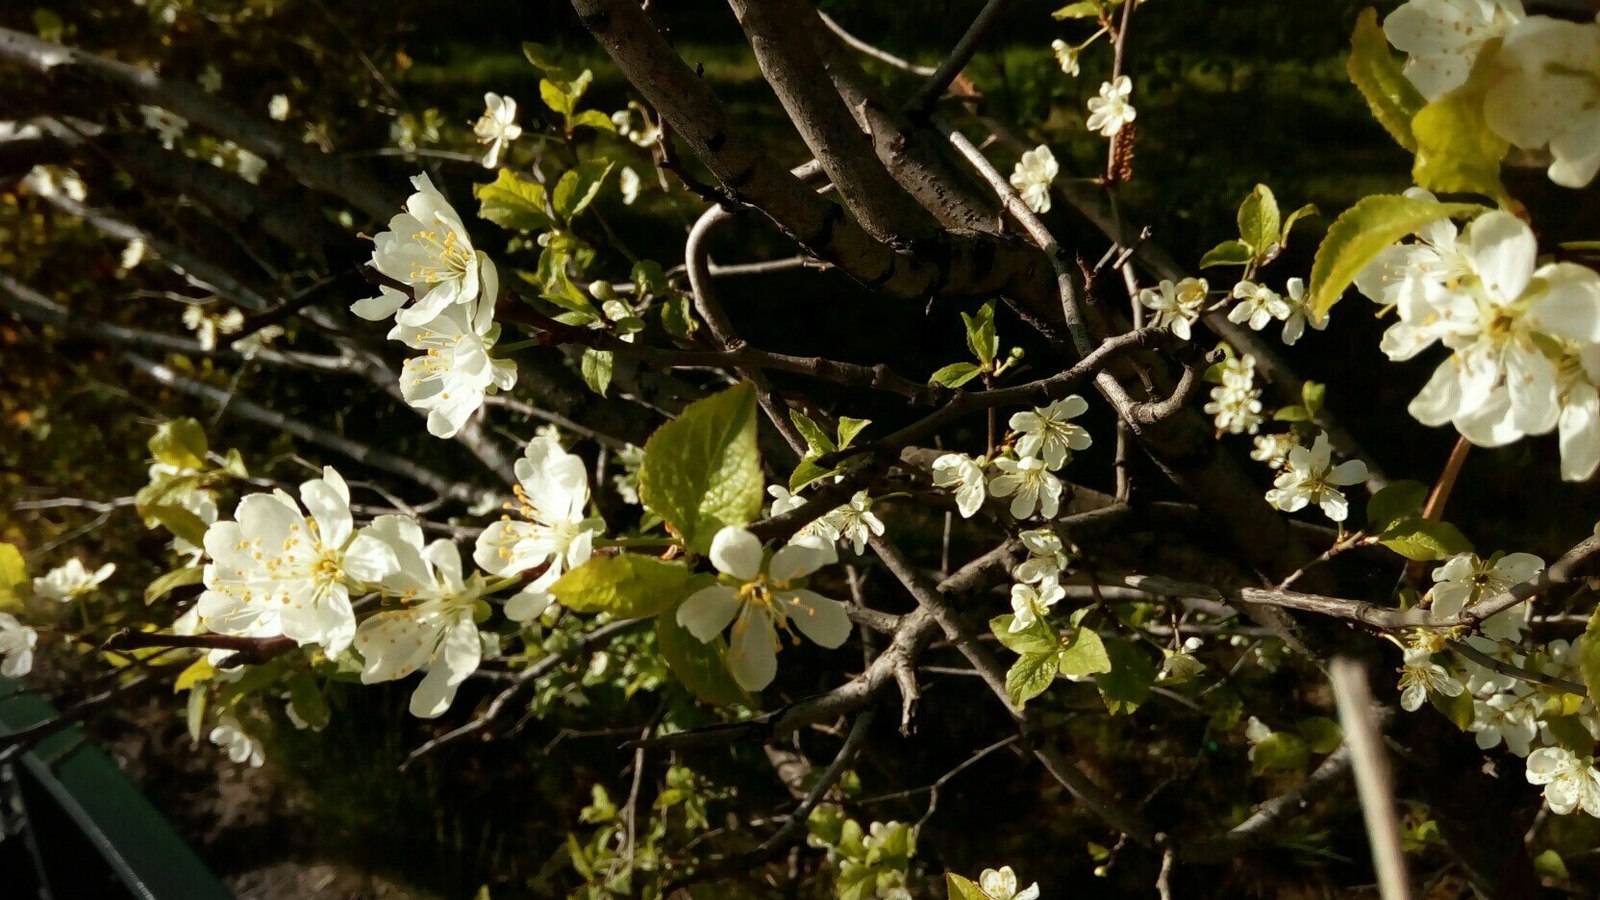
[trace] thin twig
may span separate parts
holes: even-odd
[[[1347,744],[1350,748],[1357,789],[1370,842],[1381,897],[1385,900],[1409,900],[1411,895],[1389,769],[1364,667],[1352,658],[1340,656],[1331,661],[1329,674]]]

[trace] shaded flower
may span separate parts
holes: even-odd
[[[1092,445],[1092,439],[1087,430],[1069,421],[1087,412],[1088,404],[1081,396],[1071,395],[1043,407],[1014,414],[1009,421],[1009,427],[1020,434],[1016,447],[1019,456],[1041,456],[1049,469],[1054,471],[1065,465],[1071,451],[1081,451]]]
[[[84,566],[79,558],[71,558],[63,565],[53,569],[43,576],[34,578],[32,584],[34,595],[40,598],[58,602],[65,602],[82,597],[92,592],[116,570],[115,563],[106,563],[91,573]]]
[[[1041,145],[1024,153],[1010,177],[1010,184],[1016,189],[1026,205],[1035,213],[1046,213],[1051,207],[1050,186],[1060,170],[1049,146]]]

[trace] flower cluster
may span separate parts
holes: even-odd
[[[1288,451],[1282,469],[1265,497],[1272,506],[1286,512],[1298,511],[1310,504],[1316,504],[1328,518],[1335,522],[1343,522],[1348,516],[1348,501],[1338,488],[1361,483],[1367,479],[1367,466],[1359,460],[1351,460],[1335,465],[1331,458],[1331,449],[1326,433],[1319,433],[1311,447],[1298,446]]]
[[[1600,126],[1600,22],[1570,22],[1545,16],[1527,16],[1521,0],[1410,0],[1386,18],[1383,30],[1392,45],[1409,55],[1404,72],[1427,100],[1436,100],[1463,88],[1490,42],[1499,41],[1493,64],[1498,72],[1483,97],[1484,122],[1498,137],[1524,150],[1544,154],[1551,161],[1547,172],[1554,183],[1574,189],[1588,185],[1600,169],[1600,145],[1593,138]]]
[[[1175,283],[1170,280],[1162,280],[1156,289],[1141,289],[1137,296],[1139,303],[1155,313],[1152,326],[1167,329],[1182,340],[1189,340],[1192,335],[1192,326],[1203,314],[1209,288],[1205,279],[1189,277]]]
[[[1450,221],[1438,221],[1420,231],[1415,242],[1390,246],[1360,273],[1355,284],[1370,299],[1397,312],[1399,320],[1386,331],[1379,346],[1391,360],[1408,360],[1437,343],[1452,351],[1407,409],[1426,425],[1450,424],[1477,446],[1503,446],[1524,436],[1559,431],[1563,478],[1585,481],[1600,463],[1600,274],[1576,263],[1537,264],[1537,246],[1531,229],[1513,214],[1497,211],[1481,215],[1460,234]],[[1433,195],[1415,188],[1408,195],[1431,203]]]
[[[940,456],[933,464],[933,484],[953,490],[961,516],[970,517],[978,511],[988,496],[999,498],[1011,497],[1010,513],[1019,520],[1037,515],[1048,520],[1057,517],[1064,485],[1054,473],[1066,465],[1073,451],[1085,450],[1093,442],[1087,430],[1069,421],[1087,411],[1087,402],[1076,394],[1039,408],[1014,414],[1009,421],[1012,455],[1001,455],[992,460],[951,453]]]
[[[376,236],[372,265],[385,276],[404,284],[410,293],[385,286],[378,297],[360,300],[351,307],[354,314],[374,322],[394,316],[396,324],[387,336],[425,354],[407,359],[399,382],[405,401],[414,408],[428,412],[428,432],[442,438],[453,437],[482,405],[487,394],[513,387],[517,377],[515,363],[490,355],[500,333],[492,318],[498,293],[498,272],[488,255],[474,248],[460,217],[425,174],[411,179],[417,191],[407,199],[404,212],[390,220],[388,230]]]
[[[1229,311],[1228,320],[1237,324],[1247,324],[1252,330],[1260,331],[1273,321],[1283,321],[1282,341],[1287,345],[1293,346],[1303,334],[1308,321],[1317,331],[1326,327],[1327,318],[1317,319],[1310,313],[1304,280],[1295,276],[1287,280],[1284,294],[1280,294],[1263,285],[1247,280],[1237,283],[1230,295],[1239,302]]]
[[[1059,171],[1059,166],[1048,146],[1042,145],[1025,152],[1017,164],[1009,180],[1029,209],[1036,213],[1047,213],[1051,207],[1050,188]]]
[[[1255,434],[1263,420],[1262,413],[1261,391],[1254,386],[1255,358],[1249,354],[1237,357],[1231,357],[1219,365],[1220,384],[1210,390],[1211,401],[1205,405],[1204,411],[1214,417],[1214,424],[1218,431],[1239,434],[1247,432]]]

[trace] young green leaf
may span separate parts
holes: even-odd
[[[685,564],[668,562],[639,554],[624,553],[614,556],[595,556],[582,565],[566,573],[549,588],[561,605],[580,613],[608,613],[618,618],[636,618],[656,615],[669,608],[674,608],[687,596],[691,575]]]
[[[721,706],[735,704],[754,706],[754,699],[734,681],[725,664],[726,644],[721,635],[704,644],[676,622],[676,606],[664,611],[656,617],[657,648],[675,676],[691,694],[706,703]]]
[[[1490,41],[1481,51],[1466,84],[1420,109],[1412,120],[1411,127],[1417,143],[1412,179],[1420,186],[1440,193],[1476,193],[1504,203],[1510,199],[1500,178],[1501,163],[1511,146],[1487,125],[1484,98],[1498,72],[1496,61],[1499,41]]]
[[[176,588],[200,584],[204,570],[200,565],[172,570],[154,579],[147,587],[144,595],[147,606]]]
[[[494,182],[474,186],[473,191],[480,203],[479,217],[511,230],[543,231],[554,225],[546,210],[546,190],[542,184],[517,176],[509,168],[501,168]]]
[[[981,373],[981,368],[973,363],[959,362],[942,367],[930,376],[929,382],[951,388],[959,387],[970,381]]]
[[[993,300],[982,305],[976,313],[972,315],[961,313],[966,329],[966,338],[969,349],[985,367],[990,366],[998,358],[1000,350],[995,321],[995,308]]]
[[[946,873],[947,900],[989,900],[988,895],[975,883],[959,875],[952,873]]]
[[[1006,679],[1006,691],[1017,708],[1024,708],[1027,702],[1049,688],[1058,671],[1059,651],[1054,648],[1044,652],[1030,652],[1021,654],[1008,671]]]
[[[587,207],[598,194],[606,178],[616,165],[608,160],[598,159],[585,161],[562,175],[552,193],[552,206],[557,216],[569,223]]]
[[[1224,266],[1244,266],[1249,264],[1255,255],[1251,245],[1237,239],[1231,239],[1220,243],[1206,253],[1200,260],[1199,267],[1206,268]]]
[[[1281,214],[1274,194],[1265,184],[1258,184],[1240,205],[1237,215],[1240,239],[1252,248],[1255,258],[1263,259],[1269,256],[1281,238]]]
[[[1287,246],[1289,238],[1295,224],[1303,218],[1320,215],[1318,208],[1313,204],[1307,204],[1292,212],[1284,220],[1279,240],[1282,245]]]
[[[1443,560],[1461,553],[1471,552],[1473,546],[1456,527],[1448,523],[1428,521],[1417,518],[1406,518],[1395,524],[1379,537],[1379,543],[1408,559],[1416,561],[1430,561]]]
[[[841,416],[838,421],[838,437],[837,444],[840,449],[849,447],[856,436],[871,423],[871,419],[858,419],[846,416]]]
[[[1292,772],[1300,771],[1305,768],[1309,758],[1309,749],[1305,741],[1295,735],[1284,732],[1274,732],[1252,748],[1250,754],[1253,774],[1260,775],[1275,771]]]
[[[1417,144],[1411,130],[1413,118],[1426,101],[1404,74],[1399,63],[1389,49],[1388,42],[1378,21],[1376,9],[1368,8],[1359,15],[1352,39],[1352,51],[1347,64],[1347,71],[1351,80],[1361,92],[1378,122],[1405,150],[1416,151]]]
[[[1014,652],[1021,654],[1050,652],[1058,649],[1059,641],[1053,629],[1045,622],[1037,620],[1024,630],[1015,632],[1009,630],[1015,618],[1011,613],[993,618],[989,622],[990,630],[1002,645]]]
[[[1095,676],[1096,685],[1109,712],[1113,714],[1132,714],[1147,697],[1158,670],[1150,656],[1136,645],[1123,638],[1112,638],[1103,642],[1111,666],[1110,671]]]
[[[1584,683],[1589,689],[1589,697],[1600,697],[1600,608],[1590,618],[1579,646],[1579,659],[1580,669]]]
[[[663,426],[647,441],[639,475],[641,501],[673,528],[693,550],[708,553],[712,538],[721,527],[748,524],[759,512],[763,497],[763,479],[756,443],[756,401],[754,387],[747,382],[689,405],[677,419]]]
[[[20,551],[11,543],[0,543],[0,612],[21,606],[23,589],[29,584],[26,565]]]
[[[1367,506],[1368,533],[1381,534],[1388,531],[1405,519],[1419,517],[1429,493],[1428,487],[1416,481],[1403,480],[1389,483],[1373,495]]]
[[[1103,13],[1102,4],[1093,0],[1079,0],[1079,2],[1073,2],[1053,12],[1052,17],[1058,20],[1080,19],[1087,18],[1099,18]]]
[[[614,360],[612,351],[604,351],[586,347],[580,358],[580,371],[585,384],[596,393],[604,398],[612,380]]]
[[[829,437],[823,429],[802,412],[796,409],[791,409],[790,414],[791,420],[808,444],[808,455],[820,455],[836,452],[838,448],[833,439]]]
[[[1112,669],[1112,664],[1104,644],[1098,633],[1092,629],[1079,627],[1070,642],[1061,647],[1058,667],[1061,675],[1073,677],[1081,677],[1109,673]]]
[[[1470,217],[1484,211],[1484,207],[1475,204],[1439,203],[1397,195],[1372,195],[1363,199],[1339,216],[1330,227],[1316,254],[1312,269],[1309,299],[1315,315],[1320,319],[1336,303],[1361,270],[1386,248],[1428,224],[1441,219]]]
[[[208,444],[204,431],[194,418],[181,418],[165,422],[158,426],[156,433],[149,439],[147,446],[156,461],[181,469],[202,469],[206,467]]]

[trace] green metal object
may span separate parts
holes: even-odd
[[[228,900],[233,896],[105,753],[87,741],[79,727],[70,726],[47,737],[7,765],[25,815],[25,836],[37,866],[42,898],[113,897],[118,882],[131,897],[143,900]],[[42,697],[24,691],[17,683],[0,677],[0,738],[53,718],[57,713]],[[112,893],[84,893],[99,877]]]

